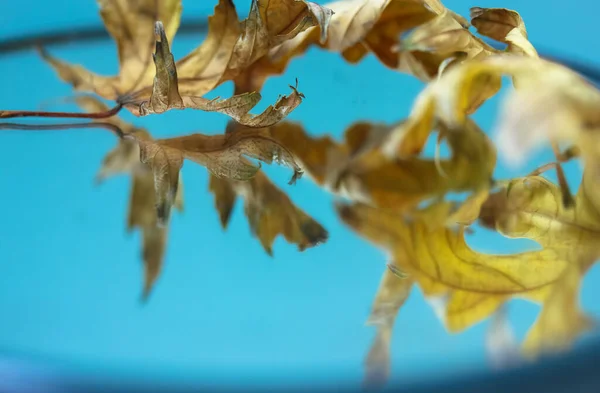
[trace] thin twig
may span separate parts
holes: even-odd
[[[31,111],[0,111],[0,118],[4,119],[5,118],[34,117],[66,118],[74,118],[97,119],[102,119],[111,117],[117,114],[122,109],[123,105],[120,103],[114,107],[108,110],[109,111],[90,113],[62,112]]]

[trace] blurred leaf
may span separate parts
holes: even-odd
[[[122,174],[130,175],[132,179],[127,222],[128,232],[139,227],[142,231],[142,255],[144,263],[144,285],[142,299],[146,300],[150,294],[153,286],[161,272],[167,243],[167,228],[159,225],[156,206],[155,190],[155,182],[153,173],[140,162],[140,150],[138,145],[134,140],[120,139],[118,145],[106,155],[96,179],[100,182],[111,176]],[[101,112],[107,110],[107,106],[94,97],[80,97],[76,99],[78,105],[88,112]],[[115,117],[109,121],[119,126],[126,135],[143,135],[147,140],[151,138],[147,131],[133,126]],[[174,201],[175,206],[179,211],[183,211],[183,189],[180,173],[178,178],[180,186],[177,191]]]
[[[339,193],[350,196],[354,200],[384,208],[402,211],[413,208],[423,201],[433,198],[442,197],[449,192],[474,191],[489,187],[493,170],[495,166],[495,153],[492,144],[481,130],[472,122],[468,122],[463,128],[447,129],[440,123],[440,128],[447,137],[452,153],[450,159],[434,160],[411,156],[403,158],[389,158],[381,152],[390,139],[390,134],[397,132],[403,125],[389,129],[387,137],[382,139],[380,145],[354,156],[340,164],[342,168],[335,182]]]
[[[501,8],[487,8],[473,7],[471,10],[471,23],[477,30],[479,34],[486,36],[500,42],[508,44],[507,51],[511,53],[523,54],[532,57],[538,57],[537,52],[529,41],[525,25],[520,15],[516,12],[512,10]]]
[[[382,385],[389,378],[391,365],[389,349],[391,343],[392,331],[397,314],[399,310],[407,300],[413,285],[413,280],[409,278],[399,278],[391,269],[386,269],[383,275],[371,312],[366,324],[377,328],[376,334],[372,345],[365,360],[366,371],[365,384],[368,387],[377,387]]]
[[[289,242],[297,245],[300,251],[327,241],[328,232],[316,221],[292,203],[288,196],[271,182],[261,170],[249,181],[238,181],[211,176],[209,186],[215,197],[215,202],[223,228],[227,227],[236,197],[240,196],[244,199],[245,207],[245,213],[248,219],[253,235],[257,237],[268,254],[272,256],[272,246],[277,236],[281,234]]]
[[[539,176],[528,177],[512,181],[509,187],[491,195],[482,208],[480,219],[481,223],[496,230],[505,236],[513,238],[526,237],[537,241],[546,251],[555,253],[556,257],[570,262],[568,267],[552,286],[527,295],[527,297],[543,303],[543,309],[534,326],[530,331],[525,343],[525,351],[533,357],[541,352],[561,350],[569,347],[579,334],[592,326],[589,318],[583,314],[578,303],[579,286],[582,277],[600,257],[600,212],[598,208],[596,191],[598,187],[594,177],[585,169],[583,182],[575,198],[575,206],[566,208],[562,202],[562,192],[558,186]]]
[[[170,209],[177,191],[179,174],[184,158],[206,167],[214,176],[236,180],[248,180],[254,177],[260,168],[248,161],[245,157],[253,158],[271,164],[272,162],[292,168],[294,173],[290,181],[291,185],[302,176],[301,168],[297,165],[291,152],[268,134],[261,129],[245,128],[231,131],[221,135],[213,135],[195,134],[173,138],[154,140],[139,134],[132,134],[125,136],[134,140],[140,145],[140,158],[142,162],[152,169],[154,175],[159,223],[163,224],[168,221]]]

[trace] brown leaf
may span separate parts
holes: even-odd
[[[237,196],[244,198],[245,210],[253,235],[257,237],[268,254],[272,256],[272,246],[277,236],[281,234],[289,242],[297,245],[300,251],[327,241],[328,233],[321,225],[292,203],[288,196],[271,182],[261,170],[249,181],[237,181],[211,176],[210,183],[210,189],[215,196],[215,202],[223,228],[226,228]]]
[[[455,15],[447,10],[443,12],[424,24],[420,25],[410,32],[408,36],[402,39],[400,49],[403,51],[409,51],[432,52],[441,55],[446,58],[460,52],[467,54],[466,59],[470,59],[488,56],[497,51],[475,36],[458,21],[455,19]]]
[[[259,93],[243,93],[224,100],[217,98],[210,100],[196,96],[180,96],[178,89],[178,79],[176,67],[168,46],[167,38],[160,22],[156,23],[157,32],[156,51],[154,58],[156,66],[156,76],[154,80],[153,91],[148,101],[141,101],[137,98],[129,98],[121,102],[135,114],[144,116],[153,113],[162,113],[170,109],[183,109],[187,108],[198,109],[211,112],[220,112],[228,115],[241,124],[251,127],[265,127],[275,124],[289,114],[302,102],[303,94],[297,91],[296,87],[290,86],[292,93],[288,96],[280,97],[277,102],[258,115],[254,115],[247,113],[259,102],[261,97]]]
[[[260,2],[256,0],[252,0],[249,17],[241,25],[243,31],[233,51],[233,55],[226,73],[221,80],[229,80],[234,78],[268,52],[272,48],[285,41],[292,39],[305,30],[314,26],[318,27],[321,31],[321,39],[326,39],[330,20],[333,13],[330,9],[322,7],[314,3],[303,0],[272,0],[265,2]]]
[[[334,12],[328,27],[325,23],[307,29],[293,38],[273,48],[263,57],[257,59],[255,63],[236,78],[236,84],[240,91],[259,90],[268,76],[283,73],[291,59],[304,53],[309,47],[316,45],[329,51],[341,53],[344,58],[351,63],[357,63],[371,50],[386,65],[393,68],[398,67],[398,56],[393,49],[402,33],[434,17],[436,13],[422,0],[350,0],[348,1],[338,1],[325,5]],[[326,30],[327,36],[323,35]]]
[[[152,52],[155,45],[155,35],[154,26],[156,21],[162,21],[167,39],[172,40],[178,28],[182,9],[180,0],[142,0],[138,1],[118,0],[99,0],[100,14],[106,28],[117,44],[120,70],[118,75],[109,77],[98,75],[78,65],[73,65],[57,59],[51,56],[46,52],[42,52],[44,59],[49,62],[58,73],[60,78],[69,83],[76,89],[80,91],[91,91],[106,99],[115,100],[121,96],[147,86],[151,86],[154,74],[152,59]]]
[[[512,10],[501,8],[487,8],[473,7],[471,10],[471,23],[477,30],[481,34],[500,42],[508,44],[507,51],[514,53],[523,54],[533,57],[538,57],[537,53],[535,49],[528,40],[527,32],[523,21],[520,15],[516,12]]]
[[[253,158],[269,164],[275,162],[280,165],[288,166],[295,171],[289,183],[292,184],[302,176],[301,168],[297,165],[291,152],[263,130],[247,128],[232,130],[230,127],[230,131],[222,135],[214,135],[194,134],[180,137],[156,140],[149,140],[141,136],[135,135],[129,136],[139,143],[141,161],[152,169],[154,175],[159,223],[165,224],[169,217],[170,207],[173,203],[177,191],[179,171],[183,164],[184,158],[206,167],[214,176],[242,181],[252,179],[261,167],[252,164],[245,157]]]
[[[330,167],[330,152],[338,147],[331,137],[327,136],[316,138],[309,136],[300,124],[289,122],[282,122],[272,127],[270,127],[268,131],[272,137],[290,150],[296,158],[303,169],[317,184],[324,185],[327,174]]]
[[[308,1],[281,0],[264,3],[253,0],[249,18],[239,24],[232,0],[219,0],[213,16],[209,18],[209,31],[205,43],[176,63],[168,47],[178,27],[181,10],[180,0],[170,0],[163,2],[144,0],[134,5],[121,0],[101,2],[101,11],[106,26],[112,34],[119,48],[121,73],[114,77],[102,77],[88,71],[82,67],[57,60],[44,51],[43,56],[57,71],[60,77],[79,90],[92,91],[107,99],[117,100],[136,115],[165,112],[170,109],[190,108],[227,113],[240,122],[257,127],[267,126],[288,115],[301,101],[302,95],[295,90],[293,94],[279,101],[265,113],[256,117],[246,114],[261,97],[257,93],[220,101],[202,99],[203,95],[212,90],[219,84],[234,77],[268,51],[272,47],[315,25],[322,25],[325,37],[331,11]],[[154,44],[154,68],[149,61]]]

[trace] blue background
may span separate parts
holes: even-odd
[[[125,235],[125,222],[129,189],[128,177],[112,178],[99,187],[92,183],[104,154],[116,144],[115,137],[104,131],[73,130],[40,132],[1,131],[0,137],[0,200],[3,211],[0,228],[0,349],[4,353],[47,360],[50,364],[71,371],[172,380],[201,381],[208,384],[359,383],[363,375],[363,361],[375,330],[364,325],[387,261],[384,254],[340,224],[332,208],[333,197],[305,178],[292,188],[286,185],[289,174],[284,168],[268,167],[266,171],[290,196],[292,200],[330,230],[328,243],[301,253],[280,238],[274,245],[275,258],[269,258],[251,234],[239,200],[228,231],[221,231],[205,169],[188,162],[184,167],[186,211],[173,216],[164,270],[147,305],[139,304],[142,275],[139,234]],[[339,55],[314,49],[292,62],[285,75],[268,79],[258,111],[275,100],[297,76],[307,100],[288,117],[302,122],[312,135],[330,133],[339,138],[344,129],[359,119],[392,123],[406,116],[423,85],[414,78],[387,70],[372,55],[356,66],[347,65]],[[459,335],[448,335],[416,288],[397,319],[392,348],[394,381],[405,383],[485,368],[484,338],[488,322],[481,323]],[[479,1],[446,0],[445,5],[466,17],[471,6],[512,8],[522,13],[531,40],[540,51],[557,52],[600,65],[600,53],[590,50],[590,32],[596,27],[598,6],[594,1],[565,2]],[[78,110],[57,100],[73,93],[32,50],[0,58],[0,109],[17,109]],[[0,40],[29,33],[102,24],[94,1],[49,2],[38,0],[1,1]],[[176,111],[136,120],[128,113],[125,118],[149,129],[156,136],[175,136],[193,132],[222,133],[227,120],[225,116],[194,111]],[[90,44],[72,44],[49,50],[58,57],[80,63],[99,73],[117,73],[117,57],[113,41]],[[483,252],[507,252],[536,247],[525,240],[508,240],[479,228],[468,243]],[[520,339],[535,318],[538,307],[521,301],[511,302],[511,320]],[[594,315],[599,314],[599,268],[593,268],[586,278],[582,294],[583,307]],[[547,150],[537,153],[527,167],[510,169],[501,160],[495,177],[522,175],[552,158]],[[215,1],[184,1],[184,18],[211,14]],[[202,41],[203,35],[176,38],[171,47],[177,59]],[[486,130],[493,126],[498,100],[491,100],[475,117]],[[576,162],[567,165],[573,187],[578,185],[580,171]],[[208,96],[230,96],[233,87],[227,83]],[[240,17],[246,17],[250,0],[236,1]]]

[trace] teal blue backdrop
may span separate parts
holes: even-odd
[[[124,227],[130,179],[118,176],[97,187],[93,180],[104,154],[118,142],[107,132],[89,130],[36,132],[2,131],[0,135],[0,284],[0,352],[39,359],[75,372],[197,381],[214,384],[360,383],[364,358],[375,332],[364,324],[386,263],[386,255],[340,224],[332,208],[335,199],[306,178],[293,187],[287,186],[288,170],[267,166],[266,171],[301,208],[321,222],[331,232],[328,243],[301,253],[279,238],[271,259],[252,236],[239,201],[227,232],[221,230],[204,168],[187,162],[184,167],[186,211],[173,217],[164,270],[147,305],[139,302],[142,272],[139,233],[127,235]],[[275,100],[297,76],[306,100],[288,118],[301,122],[312,135],[329,133],[337,137],[355,121],[394,122],[406,116],[423,84],[411,77],[386,69],[372,55],[357,65],[346,64],[338,54],[313,49],[293,62],[285,74],[267,80],[259,110]],[[484,339],[489,322],[481,323],[458,335],[448,335],[418,289],[414,290],[395,325],[392,349],[393,381],[403,383],[486,369]],[[600,59],[592,33],[600,6],[594,1],[482,1],[446,0],[444,5],[466,16],[471,6],[514,8],[524,17],[532,42],[542,51],[559,53],[599,65]],[[0,57],[0,109],[78,110],[59,100],[73,93],[32,50]],[[62,1],[22,0],[0,3],[0,41],[28,33],[102,24],[93,0]],[[175,136],[193,132],[222,133],[227,120],[223,115],[188,110],[137,119],[128,114],[123,117],[149,129],[155,136]],[[112,40],[99,43],[75,43],[50,49],[53,54],[109,75],[117,71],[117,54]],[[467,241],[479,251],[506,252],[535,248],[529,241],[507,240],[480,228]],[[516,300],[510,304],[510,318],[519,340],[535,318],[538,306]],[[585,309],[598,316],[600,271],[596,266],[587,276],[581,297]],[[509,168],[501,160],[496,174],[498,178],[523,174],[552,158],[548,151],[540,151],[525,168]],[[209,15],[216,1],[184,1],[184,17]],[[177,59],[202,41],[203,34],[176,38],[171,46]],[[493,98],[475,117],[486,131],[493,127],[498,100]],[[577,163],[567,165],[571,185],[576,188],[580,171]],[[233,87],[227,83],[208,96],[230,96]],[[249,0],[235,0],[241,17],[247,15]]]

